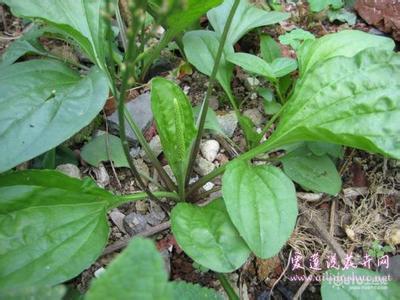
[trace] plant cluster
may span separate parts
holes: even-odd
[[[343,145],[400,159],[400,132],[398,124],[400,117],[400,56],[394,52],[394,41],[351,29],[319,38],[302,33],[285,39],[296,51],[297,59],[282,57],[277,42],[267,35],[260,35],[261,57],[253,54],[236,52],[233,47],[247,32],[262,26],[273,25],[290,17],[287,13],[260,9],[243,0],[168,1],[154,0],[129,1],[130,22],[127,29],[116,0],[84,0],[44,1],[2,0],[16,16],[33,20],[35,26],[7,49],[1,60],[0,79],[0,195],[0,294],[10,298],[32,295],[54,299],[62,297],[63,288],[57,285],[75,277],[99,257],[107,244],[109,229],[106,212],[124,203],[150,198],[156,201],[165,196],[177,202],[171,213],[172,231],[180,247],[198,264],[218,273],[229,273],[241,267],[252,254],[261,258],[273,257],[280,251],[293,232],[298,214],[295,182],[305,189],[335,195],[341,190],[341,180],[334,161],[341,157]],[[126,154],[120,165],[128,166],[142,192],[118,196],[100,188],[90,179],[78,180],[52,170],[10,170],[19,164],[45,153],[45,159],[54,163],[58,146],[92,121],[102,109],[111,91],[118,104],[121,150]],[[161,259],[150,242],[137,239],[111,264],[104,275],[94,281],[85,298],[153,299],[221,299],[220,295],[211,290],[183,283],[168,283]],[[125,107],[126,92],[130,87],[142,84],[152,64],[166,46],[174,39],[190,64],[209,77],[208,88],[201,107],[193,109],[187,96],[176,83],[160,77],[151,80],[152,109],[165,155],[176,179],[175,183],[152,152],[141,131]],[[222,87],[235,113],[247,143],[247,151],[193,183],[189,183],[202,136],[212,122],[213,113],[208,104],[216,82]],[[258,90],[265,100],[265,111],[271,118],[261,132],[257,132],[252,121],[241,113],[241,101],[234,96],[231,86],[235,66],[262,78],[270,87]],[[125,129],[125,122],[131,127],[162,180],[162,188],[154,193],[147,188],[130,155]],[[71,43],[92,62],[90,68],[48,53],[37,40],[43,35]],[[201,207],[191,201],[202,186],[222,174],[222,197]],[[150,35],[146,29],[147,18],[152,18],[153,27],[160,25],[167,29],[158,45],[146,48]],[[353,293],[345,284],[340,289],[324,282],[321,292],[326,299]],[[389,298],[399,292],[399,286],[392,281],[386,290],[368,290],[370,298]],[[207,13],[210,30],[192,30],[200,17]],[[221,275],[221,280],[231,300],[238,298]],[[34,53],[42,58],[15,62],[26,53]],[[265,164],[253,164],[251,160],[268,154]],[[117,37],[122,38],[123,52],[116,45]],[[265,136],[275,124],[276,128],[265,141]],[[351,270],[363,274],[366,270]],[[118,146],[118,139],[110,143]]]

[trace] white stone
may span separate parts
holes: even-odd
[[[203,188],[205,191],[209,191],[213,189],[212,188],[216,185],[215,184],[211,182],[207,182],[203,187]]]
[[[220,149],[220,144],[215,140],[208,140],[202,143],[201,142],[200,149],[201,153],[205,159],[206,159],[211,162],[213,162],[216,158]]]
[[[72,164],[63,164],[56,167],[56,170],[60,171],[62,173],[71,177],[81,179],[81,173],[78,167]]]
[[[215,169],[215,165],[202,157],[199,156],[196,160],[195,163],[194,169],[199,175],[204,176],[210,173]]]

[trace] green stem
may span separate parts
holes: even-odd
[[[238,300],[240,299],[238,295],[236,293],[226,277],[225,274],[220,273],[216,273],[217,277],[225,291],[229,299],[230,300]]]
[[[112,203],[112,207],[110,207],[110,209],[115,208],[125,203],[143,200],[149,198],[148,194],[145,192],[139,192],[133,194],[118,196],[117,195],[118,199],[116,202]],[[163,191],[157,191],[153,193],[155,197],[160,198],[167,198],[177,200],[179,200],[179,196],[175,193]]]
[[[221,37],[220,42],[212,72],[210,78],[209,83],[205,97],[202,104],[197,124],[198,129],[196,138],[191,148],[191,153],[188,167],[186,171],[185,178],[186,176],[185,185],[189,182],[190,177],[194,164],[196,158],[198,153],[202,135],[203,135],[204,127],[209,105],[209,101],[218,71],[223,52],[231,24],[236,11],[239,4],[241,0],[235,0],[228,17],[224,27],[224,30]],[[235,104],[235,111],[237,111],[237,108]]]
[[[140,3],[133,4],[132,9],[133,22],[132,26],[129,30],[128,46],[125,58],[124,68],[122,74],[122,83],[119,92],[116,87],[115,80],[115,67],[114,63],[111,63],[111,76],[112,88],[115,99],[117,99],[118,107],[119,129],[120,137],[123,149],[131,171],[138,184],[139,188],[146,192],[149,198],[153,200],[158,200],[144,183],[130,155],[129,146],[127,139],[125,125],[125,116],[124,118],[126,92],[128,88],[128,82],[130,77],[134,70],[134,65],[131,63],[134,61],[137,54],[136,39],[142,19],[141,13],[143,13],[143,1],[137,1]],[[107,21],[109,43],[108,44],[110,52],[112,54],[112,46],[111,41],[112,41],[111,18],[111,1],[107,0],[107,11],[108,15],[106,19]]]
[[[152,164],[159,174],[162,180],[165,184],[166,186],[169,191],[173,191],[177,189],[176,186],[169,176],[163,168],[160,163],[156,156],[154,154],[149,145],[144,137],[142,132],[135,122],[134,121],[130,113],[125,109],[125,117],[132,130],[135,134],[140,144],[145,152],[152,163]]]
[[[119,4],[119,0],[116,0],[115,3],[115,7],[116,17],[122,41],[122,44],[125,51],[127,51],[128,46],[126,30],[125,24],[122,18],[120,11]]]

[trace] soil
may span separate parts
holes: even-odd
[[[400,208],[400,165],[398,161],[384,159],[364,152],[347,149],[344,158],[336,163],[343,177],[343,191],[351,191],[347,188],[364,188],[365,193],[351,197],[343,192],[335,197],[324,196],[316,201],[299,200],[320,217],[324,226],[333,233],[334,238],[345,253],[351,253],[356,257],[360,258],[368,252],[375,240],[382,244],[387,244],[389,228],[399,222]],[[289,269],[290,257],[296,252],[307,258],[316,253],[322,254],[326,251],[330,251],[325,240],[323,240],[308,219],[300,216],[295,230],[286,247],[276,257],[266,260],[261,260],[254,257],[250,258],[242,268],[230,275],[231,282],[240,291],[247,291],[248,299],[269,299],[273,287],[272,299],[292,299],[303,283],[290,281],[290,276],[293,272]],[[170,231],[166,230],[153,237],[159,249],[168,253],[170,264],[170,278],[174,280],[184,280],[221,290],[221,286],[212,272],[197,269],[192,260],[184,254],[174,240]],[[292,3],[286,4],[285,9],[293,13],[293,18],[279,26],[264,28],[263,32],[267,33],[276,38],[281,34],[296,26],[310,31],[319,36],[351,27],[346,24],[330,23],[315,16],[311,18],[304,5],[300,2],[297,6]],[[194,70],[181,76],[178,81],[182,88],[187,91],[193,105],[200,105],[207,88],[207,77]],[[119,168],[114,171],[110,164],[104,163],[110,179],[107,189],[119,194],[128,194],[138,190],[128,170]],[[5,17],[0,21],[0,29],[4,38],[0,39],[0,53],[2,53],[10,42],[22,33],[24,26],[20,20],[12,17],[6,9],[0,15]],[[236,99],[241,99],[241,110],[260,107],[261,99],[252,97],[252,91],[248,91],[244,86],[245,74],[237,67],[233,84]],[[90,267],[68,283],[83,292],[87,289],[95,271],[108,265],[118,252],[101,257]],[[249,34],[234,47],[243,51],[256,53],[258,49],[258,36]],[[221,88],[216,86],[213,93],[219,101],[218,113],[222,114],[231,110]],[[319,286],[318,282],[312,282],[301,295],[305,299],[320,299]],[[110,221],[111,230],[109,244],[129,238],[128,234],[122,231]],[[119,210],[125,214],[138,211],[136,203],[122,205]],[[359,18],[353,28],[369,32],[372,27]],[[95,177],[90,167],[81,162],[81,170],[84,175]],[[243,144],[243,135],[237,130],[233,139]],[[294,52],[287,47],[282,47],[283,55],[294,56]],[[388,254],[392,256],[400,254],[398,247]],[[168,210],[172,203],[166,202],[162,207]],[[144,92],[139,88],[134,94]],[[80,144],[73,146],[79,151]],[[150,167],[150,174],[154,174],[154,170]],[[162,154],[160,159],[165,164]],[[307,273],[313,270],[306,268]]]

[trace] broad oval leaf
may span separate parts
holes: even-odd
[[[104,24],[103,17],[101,13],[104,6],[105,0],[31,0],[27,2],[19,0],[3,0],[3,2],[11,8],[13,14],[20,17],[38,19],[44,20],[59,30],[67,36],[75,40],[90,58],[99,65],[102,69],[106,70],[105,63],[105,53]]]
[[[203,287],[197,284],[194,284],[181,281],[176,281],[169,284],[173,289],[173,299],[197,300],[221,300],[226,299],[222,295],[216,292],[215,290]]]
[[[62,285],[52,287],[50,286],[31,287],[5,292],[0,291],[0,299],[15,300],[62,300],[66,292],[66,288]]]
[[[382,51],[374,48],[365,50],[351,58],[341,57],[335,57],[316,67],[307,73],[298,81],[294,92],[288,101],[286,108],[283,112],[281,121],[271,139],[277,139],[284,144],[307,140],[323,141],[350,146],[372,152],[376,152],[396,158],[400,158],[400,128],[398,124],[400,117],[400,55],[389,51]]]
[[[358,53],[368,48],[376,47],[382,50],[394,50],[395,45],[392,39],[384,37],[378,36],[355,30],[345,30],[340,32],[326,35],[321,38],[314,40],[305,42],[297,52],[300,72],[303,75],[314,67],[319,65],[324,61],[337,56],[353,57]]]
[[[60,62],[49,60],[33,60],[5,67],[0,70],[0,151],[0,173],[55,147],[89,124],[104,106],[109,90],[106,76],[98,68],[94,68],[86,77],[82,78],[76,73]]]
[[[253,29],[259,27],[274,24],[282,21],[290,17],[291,14],[279,12],[270,12],[257,8],[253,5],[249,4],[247,0],[241,0],[232,21],[227,38],[226,44],[233,45],[248,32]],[[209,11],[207,15],[210,22],[218,37],[221,37],[231,9],[234,3],[234,0],[225,0],[223,4]]]
[[[196,136],[197,129],[196,128],[191,105],[188,99],[178,85],[168,80],[159,77],[152,80],[151,100],[152,104],[152,108],[161,142],[163,146],[164,152],[173,171],[180,185],[184,184],[185,176],[185,172],[188,162],[191,144]]]
[[[304,41],[310,40],[314,40],[316,38],[315,37],[311,32],[298,28],[279,36],[279,39],[282,44],[286,45],[290,45],[293,49],[297,50]]]
[[[109,229],[107,221],[106,210],[118,201],[117,197],[95,186],[94,182],[82,181],[69,177],[56,171],[42,170],[31,170],[7,174],[0,176],[0,285],[2,290],[22,289],[34,286],[48,286],[60,283],[75,277],[83,270],[91,265],[102,252],[107,242]]]
[[[217,34],[211,31],[198,30],[196,31],[190,31],[184,35],[183,40],[185,54],[191,64],[195,66],[200,72],[206,75],[211,76],[211,75],[217,54],[219,45],[219,40]],[[228,95],[232,94],[230,84],[232,79],[233,65],[226,60],[227,55],[234,52],[233,47],[227,44],[222,55],[219,66],[216,78]]]
[[[138,300],[151,300],[155,299],[166,300],[172,299],[170,287],[168,283],[168,276],[165,270],[164,261],[154,245],[152,241],[139,238],[135,238],[123,252],[107,267],[105,272],[98,278],[94,279],[88,292],[84,298],[88,300],[109,299],[119,299],[123,300],[127,299]]]
[[[274,70],[271,65],[262,59],[254,55],[246,53],[232,53],[227,56],[227,60],[234,64],[238,65],[247,71],[259,75],[264,76],[268,78],[275,78]]]
[[[196,262],[205,267],[218,272],[231,272],[239,268],[247,259],[250,253],[248,248],[233,225],[226,211],[224,203],[222,199],[218,199],[203,207],[199,207],[185,203],[179,203],[173,210],[171,216],[171,222],[172,230],[177,241],[181,248]]]
[[[321,286],[321,294],[323,300],[335,300],[339,299],[344,300],[351,300],[355,299],[366,300],[372,299],[379,300],[397,299],[400,294],[400,283],[389,276],[367,269],[356,268],[358,269],[338,270],[330,270],[324,273],[324,279]]]
[[[297,200],[294,185],[281,170],[275,167],[264,165],[254,167],[243,161],[236,161],[228,165],[226,172],[223,176],[222,185],[223,195],[227,210],[232,221],[235,226],[252,251],[258,256],[262,258],[266,258],[271,257],[278,253],[290,236],[294,228],[297,217]]]
[[[82,159],[88,163],[93,166],[98,167],[101,162],[110,160],[114,162],[115,167],[129,167],[129,164],[125,155],[120,138],[110,134],[106,133],[96,137],[85,145],[81,150],[81,155]]]
[[[314,154],[304,145],[284,156],[280,159],[283,165],[283,169],[287,176],[295,182],[299,184],[306,189],[311,190],[314,192],[323,192],[334,196],[340,192],[342,183],[341,178],[337,170],[335,165],[329,157],[328,155],[324,155],[318,156]]]

